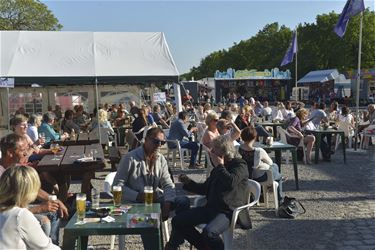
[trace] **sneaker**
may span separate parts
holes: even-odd
[[[192,169],[200,169],[204,168],[204,165],[202,164],[197,163],[193,165],[189,165],[189,167],[187,168]]]

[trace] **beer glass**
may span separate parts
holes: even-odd
[[[152,205],[153,201],[153,187],[151,186],[146,186],[144,187],[145,201],[145,205],[148,206]]]
[[[86,194],[82,193],[78,193],[76,197],[76,202],[77,216],[77,220],[79,221],[83,221],[85,217],[86,205]]]
[[[112,191],[113,195],[113,199],[114,205],[115,207],[119,207],[121,206],[122,190],[122,186],[115,185],[117,186],[113,186],[113,190]]]
[[[53,159],[51,160],[58,160],[60,159],[56,157],[56,154],[59,152],[60,148],[58,143],[53,142],[52,144],[51,142],[50,148],[54,155]]]

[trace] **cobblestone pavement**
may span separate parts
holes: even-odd
[[[291,165],[282,164],[282,173],[289,178],[284,184],[284,190],[286,195],[297,198],[305,206],[307,213],[295,219],[283,219],[276,217],[272,201],[268,209],[262,205],[251,209],[251,216],[253,220],[253,229],[246,232],[237,228],[235,232],[233,249],[363,249],[375,249],[375,149],[373,145],[367,152],[347,152],[347,163],[343,164],[343,157],[340,149],[332,157],[332,162],[322,162],[318,164],[308,165],[298,164],[299,172],[300,190],[295,191],[293,170]],[[90,237],[89,244],[95,249],[109,249],[110,238],[106,236]],[[173,174],[177,175],[182,172],[189,174],[192,178],[198,181],[203,181],[205,177],[203,170],[188,170],[182,171],[177,168]],[[127,236],[126,249],[143,249],[139,236]],[[103,186],[103,179],[107,172],[97,173],[97,179],[93,181],[94,186],[102,190]],[[176,186],[179,194],[184,194],[178,182]],[[71,190],[76,191],[78,185],[73,185]],[[187,242],[181,249],[189,249]],[[115,249],[119,248],[116,241]]]

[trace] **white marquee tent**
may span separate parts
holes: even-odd
[[[109,79],[118,78],[129,79],[133,78],[151,77],[154,81],[161,79],[177,80],[179,74],[168,47],[164,34],[160,32],[73,32],[39,31],[0,31],[0,77],[15,77],[17,86],[17,78],[59,78],[63,77],[76,78],[83,77]]]

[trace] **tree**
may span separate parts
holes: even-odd
[[[0,30],[61,30],[63,26],[59,22],[58,20],[53,14],[47,7],[46,5],[42,3],[38,0],[0,0]]]
[[[343,39],[340,38],[332,31],[338,19],[338,14],[332,12],[327,14],[317,15],[315,23],[298,24],[298,77],[301,77],[310,71],[315,70],[336,68],[341,72],[349,70],[356,69],[358,61],[359,19],[359,14],[351,19]],[[186,78],[190,79],[192,76],[196,79],[214,75],[215,70],[225,71],[227,68],[242,69],[256,69],[260,70],[269,69],[279,66],[292,38],[292,31],[288,28],[284,26],[279,27],[278,23],[272,23],[267,25],[254,36],[248,39],[235,44],[227,50],[222,50],[214,52],[202,59],[200,65],[191,69]],[[375,11],[364,10],[363,21],[362,62],[362,68],[373,68],[375,65]],[[281,68],[282,70],[289,69],[294,77],[294,64],[289,64]]]

